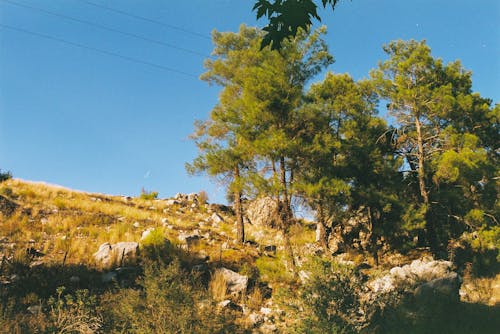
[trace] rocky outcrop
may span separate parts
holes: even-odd
[[[448,261],[436,260],[414,260],[411,264],[400,267],[393,267],[388,274],[371,282],[368,283],[368,287],[376,294],[382,294],[397,291],[404,291],[414,293],[417,298],[426,298],[437,295],[451,299],[458,300],[461,280],[457,273],[452,271],[452,263]]]
[[[138,255],[138,251],[139,245],[137,242],[119,242],[115,244],[105,243],[101,244],[97,252],[93,254],[96,261],[102,265],[106,266],[110,265],[114,262],[119,263],[130,260],[134,258]]]
[[[273,227],[277,225],[278,213],[278,206],[275,200],[269,197],[261,197],[249,203],[249,204],[246,210],[246,216],[252,225],[253,224],[259,226],[269,226]]]

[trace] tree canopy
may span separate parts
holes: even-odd
[[[471,72],[464,69],[458,61],[445,64],[441,59],[433,57],[425,41],[393,41],[383,47],[388,57],[371,71],[369,79],[355,81],[350,75],[327,72],[323,80],[307,85],[333,61],[322,36],[326,28],[310,31],[299,29],[294,37],[282,41],[281,49],[259,48],[266,32],[242,25],[238,33],[213,32],[215,58],[205,61],[206,72],[200,78],[223,89],[208,119],[197,123],[194,138],[201,154],[187,168],[192,172],[204,172],[226,182],[229,196],[235,208],[239,242],[244,242],[244,219],[243,200],[266,196],[276,201],[279,223],[291,260],[293,255],[287,236],[294,219],[292,204],[297,199],[310,209],[317,223],[317,240],[324,249],[328,249],[333,235],[350,231],[353,219],[358,219],[363,226],[350,242],[357,242],[377,260],[380,252],[390,249],[406,250],[419,246],[428,246],[438,257],[446,257],[451,243],[455,240],[468,240],[479,252],[494,248],[497,255],[500,243],[498,191],[499,187],[498,142],[499,107],[472,90]],[[377,113],[381,101],[387,104],[390,122]],[[483,242],[478,243],[469,237],[472,233]]]

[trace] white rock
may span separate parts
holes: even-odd
[[[223,222],[224,221],[223,219],[218,213],[214,212],[211,216],[210,219],[213,223],[218,224]]]
[[[226,268],[221,268],[216,271],[222,275],[227,285],[228,290],[230,294],[235,295],[245,291],[247,289],[248,281],[248,277],[237,273],[233,271]]]

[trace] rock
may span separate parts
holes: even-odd
[[[69,280],[71,283],[76,284],[80,282],[80,277],[76,276],[71,276]]]
[[[267,316],[271,315],[272,311],[271,308],[261,307],[260,312],[262,314]]]
[[[179,232],[178,240],[182,242],[185,242],[188,247],[197,243],[201,238],[201,237],[199,234],[195,233],[189,234],[181,232],[180,234]]]
[[[32,305],[27,308],[28,312],[29,312],[33,315],[36,315],[42,312],[42,308],[41,305]]]
[[[261,333],[267,334],[268,333],[277,333],[278,331],[277,326],[274,324],[267,323],[265,324],[259,328]]]
[[[461,280],[458,274],[453,271],[446,276],[441,278],[434,279],[417,287],[415,291],[415,297],[420,301],[424,302],[438,298],[442,300],[449,301],[453,301],[458,302],[460,297],[459,293],[461,282]]]
[[[252,312],[248,317],[248,321],[252,327],[257,327],[264,322],[264,318],[261,314],[254,312]]]
[[[103,273],[101,277],[101,278],[102,283],[106,283],[104,284],[110,283],[117,280],[118,275],[117,272],[113,271],[105,273]]]
[[[459,298],[460,278],[457,273],[451,271],[452,264],[448,261],[436,260],[414,260],[411,264],[392,268],[387,275],[368,283],[368,287],[375,293],[386,293],[394,291],[405,291],[415,293],[415,296],[422,299],[432,296],[440,295],[455,300]]]
[[[133,227],[138,228],[140,227],[140,223],[136,221],[136,222],[133,223]]]
[[[242,312],[243,310],[243,308],[239,305],[230,300],[225,300],[218,303],[217,306],[222,309],[229,309],[235,311]]]
[[[198,194],[194,193],[191,193],[187,195],[187,200],[190,202],[198,202]]]
[[[181,204],[180,202],[174,199],[169,199],[165,201],[165,204],[168,206],[178,205]]]
[[[308,282],[310,278],[310,273],[303,270],[300,270],[298,274],[300,280],[302,284],[304,284]]]
[[[277,251],[277,247],[274,245],[269,245],[264,247],[264,254],[268,256],[272,255],[275,256]]]
[[[213,223],[218,224],[224,222],[223,218],[217,213],[215,212],[211,215],[210,219],[212,222]]]
[[[136,242],[119,242],[113,245],[107,243],[101,244],[98,250],[94,255],[95,260],[103,265],[108,265],[115,261],[129,260],[137,256],[139,244]]]
[[[248,283],[248,277],[237,273],[233,271],[226,268],[221,268],[216,271],[223,275],[225,281],[228,289],[228,292],[232,295],[237,295],[242,292],[246,291]]]
[[[155,230],[154,228],[148,228],[147,230],[143,231],[141,235],[141,239],[140,240],[142,241],[148,237],[151,233],[151,232]]]
[[[246,211],[246,215],[252,224],[259,226],[269,226],[273,227],[277,225],[278,213],[278,206],[275,200],[269,197],[261,197],[251,202],[248,206]]]

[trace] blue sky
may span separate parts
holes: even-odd
[[[184,171],[184,164],[196,156],[196,147],[187,137],[193,130],[194,119],[205,119],[217,100],[219,88],[210,86],[196,78],[203,72],[203,59],[211,53],[212,45],[209,37],[212,30],[236,31],[241,23],[262,26],[265,22],[255,20],[252,0],[192,0],[188,1],[158,0],[45,0],[0,0],[0,168],[26,180],[43,181],[81,190],[115,194],[137,195],[142,188],[159,191],[161,197],[171,196],[178,192],[195,192],[205,189],[212,201],[224,202],[224,189],[204,177],[191,177]],[[357,79],[364,77],[385,57],[380,46],[394,39],[426,39],[435,56],[448,61],[460,59],[465,68],[473,71],[473,89],[496,102],[500,102],[500,3],[496,0],[425,0],[415,1],[354,0],[341,2],[335,12],[320,10],[323,21],[328,27],[327,41],[336,61],[328,70],[336,72],[348,72]],[[142,20],[107,10],[91,4],[103,5],[151,20]],[[129,34],[125,35],[95,27],[99,24]],[[139,35],[144,38],[133,38],[130,34]],[[80,22],[91,21],[93,26]]]

